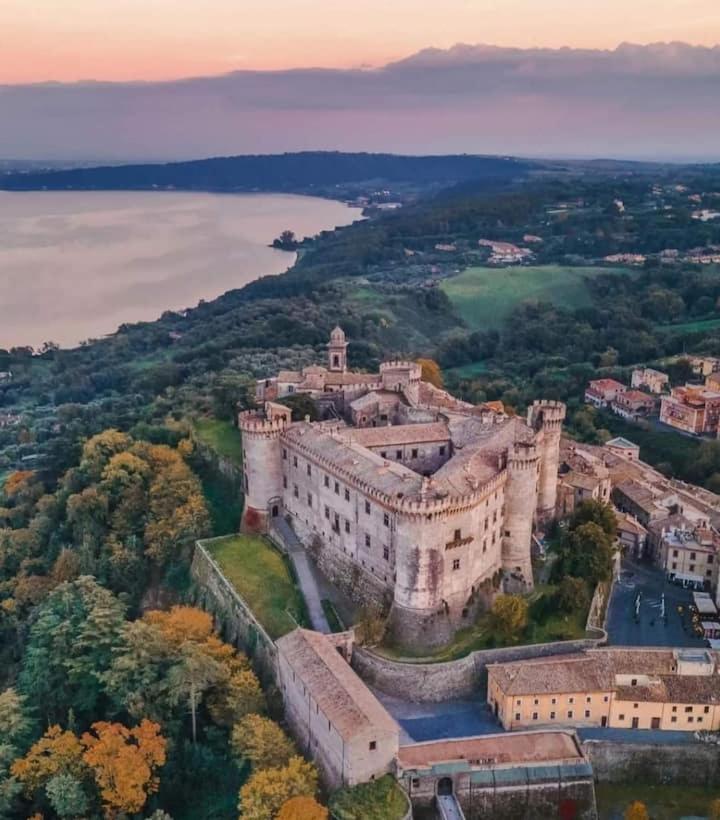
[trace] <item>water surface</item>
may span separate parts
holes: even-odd
[[[40,346],[45,340],[68,346],[115,331],[121,323],[156,319],[165,309],[179,310],[213,298],[264,275],[281,273],[294,262],[294,255],[267,246],[283,229],[291,229],[300,237],[347,224],[360,217],[360,211],[334,201],[291,195],[223,195],[171,192],[47,192],[13,193],[0,192],[0,349],[20,345]]]

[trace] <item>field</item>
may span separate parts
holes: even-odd
[[[305,625],[306,619],[304,598],[295,583],[285,557],[264,538],[260,536],[239,535],[206,542],[205,546],[220,566],[226,578],[232,583],[271,637],[275,639],[291,631],[298,625]]]
[[[720,328],[720,319],[716,318],[709,318],[711,319],[698,320],[682,323],[670,325],[662,325],[658,327],[668,333],[691,333],[695,332],[699,333]]]
[[[675,820],[692,817],[709,817],[710,802],[720,796],[720,789],[711,789],[700,787],[660,785],[649,785],[638,782],[633,784],[596,784],[596,792],[599,820],[623,820],[625,808],[636,799],[644,803],[652,820]]]
[[[467,325],[474,329],[499,328],[515,307],[527,300],[547,301],[563,307],[576,308],[590,304],[590,295],[586,286],[587,280],[598,275],[628,273],[627,269],[596,267],[572,267],[553,265],[544,266],[498,268],[476,267],[470,268],[458,275],[443,281],[441,287]]]
[[[212,449],[221,457],[226,458],[238,466],[242,466],[242,452],[240,431],[229,422],[210,418],[195,419],[194,426],[198,439]]]

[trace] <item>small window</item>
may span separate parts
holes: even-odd
[[[306,471],[308,476],[311,476],[312,472],[311,465],[309,462],[306,467]]]
[[[339,495],[339,483],[336,481],[334,484],[334,492]]]
[[[371,544],[371,538],[369,534],[365,534],[365,538],[364,539],[366,548],[370,548]]]
[[[532,715],[532,720],[538,720],[538,712],[533,712]]]
[[[313,494],[309,493],[307,495],[307,505],[310,507],[312,507],[312,495]]]
[[[287,449],[285,448],[283,448],[282,453],[283,460],[287,460]]]
[[[413,448],[411,452],[411,456],[413,459],[417,459],[418,457],[418,449],[414,448]]]
[[[350,532],[350,522],[349,520],[345,520],[344,529],[345,527],[345,532],[349,534]]]
[[[324,512],[325,518],[329,520],[330,518],[330,510],[328,506],[325,506],[324,508]]]
[[[370,502],[366,501],[365,502],[365,513],[369,515],[370,515],[371,511],[371,509]]]
[[[677,723],[677,716],[671,716],[671,723]]]
[[[573,711],[571,710],[570,709],[567,713],[568,720],[573,718]]]
[[[418,788],[420,785],[420,779],[418,778],[412,778],[412,787],[414,788]]]
[[[350,493],[349,489],[346,488],[344,492],[344,497],[346,501],[350,501]]]
[[[635,678],[631,679],[631,686],[637,686],[637,680],[638,679]]]
[[[609,702],[609,696],[607,695],[606,694],[603,698],[603,702],[605,703]]]
[[[672,712],[675,713],[677,712],[677,706],[672,706]]]
[[[556,706],[557,700],[554,696],[551,700],[551,704]]]
[[[590,696],[586,697],[586,703],[590,704],[592,701]]]
[[[376,740],[375,742],[374,740],[369,742],[369,750],[373,751],[376,750],[377,746]]]
[[[520,713],[515,713],[515,719],[516,721],[520,721],[521,720],[521,716]]]
[[[556,716],[556,712],[555,711],[551,711],[550,714],[550,719],[553,720],[554,720]]]
[[[387,547],[383,547],[383,556],[386,561],[390,560],[389,559],[389,548]]]
[[[568,703],[570,704],[574,704],[574,696],[573,698],[572,696],[568,698]]]
[[[693,706],[686,706],[684,710],[686,714],[687,713],[692,713],[693,711]]]
[[[293,466],[296,467],[298,466],[298,461],[297,456],[293,456]]]
[[[590,718],[591,714],[590,710],[585,710],[585,719]]]
[[[328,475],[325,475],[324,478],[324,486],[328,488],[329,488],[330,484],[330,480]]]
[[[619,720],[623,721],[625,719],[625,715],[623,714],[619,714],[618,717]]]
[[[454,541],[457,542],[461,540],[461,529],[455,529],[454,534]]]
[[[387,452],[382,450],[380,454],[383,459],[386,459],[387,457]]]
[[[534,705],[539,705],[539,699],[535,698],[537,699],[534,699]]]
[[[287,489],[288,484],[287,483],[287,477],[285,476],[283,476],[283,488],[286,489]]]
[[[397,460],[401,460],[402,458],[402,450],[396,450],[396,458]]]
[[[446,449],[444,445],[440,445],[442,446],[439,446],[439,455],[444,457]]]
[[[689,716],[687,719],[688,723],[692,723],[694,722],[694,718],[693,716]]]
[[[389,527],[390,523],[390,518],[388,513],[384,513],[383,518],[383,522],[384,526]]]
[[[460,559],[455,559],[453,560],[453,564],[452,566],[453,570],[459,570],[460,568]]]
[[[678,550],[673,550],[673,557],[677,558],[679,553],[678,554]]]
[[[298,485],[294,485],[293,492],[295,498],[299,498],[299,490]]]
[[[710,712],[710,708],[709,706],[705,706],[704,709],[704,713],[707,714]]]

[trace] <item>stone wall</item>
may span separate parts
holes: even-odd
[[[439,702],[450,699],[477,697],[486,686],[486,666],[490,664],[577,652],[597,646],[599,642],[591,639],[574,640],[477,651],[459,660],[442,663],[417,663],[392,660],[381,656],[365,648],[356,647],[353,652],[352,666],[365,682],[387,694],[416,702]]]
[[[200,541],[196,543],[191,569],[191,575],[196,585],[195,602],[215,617],[222,636],[226,641],[246,653],[252,660],[257,672],[263,680],[277,682],[277,651],[274,643],[263,627],[254,616],[250,607],[227,580],[217,564],[204,546],[209,541]]]
[[[669,783],[676,785],[690,785],[705,786],[720,783],[720,746],[702,743],[664,744],[660,743],[629,743],[591,740],[582,743],[582,748],[592,765],[596,781],[621,783],[642,782]]]

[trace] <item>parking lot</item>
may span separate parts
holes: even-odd
[[[692,592],[667,581],[662,571],[624,561],[620,576],[614,585],[608,611],[607,628],[610,645],[623,646],[652,646],[697,647],[706,645],[705,640],[694,635],[689,625],[688,608],[692,600]],[[639,592],[640,596],[639,612],[636,617],[636,599]],[[662,600],[663,594],[665,603],[665,619],[662,618]],[[682,607],[682,614],[677,610]]]

